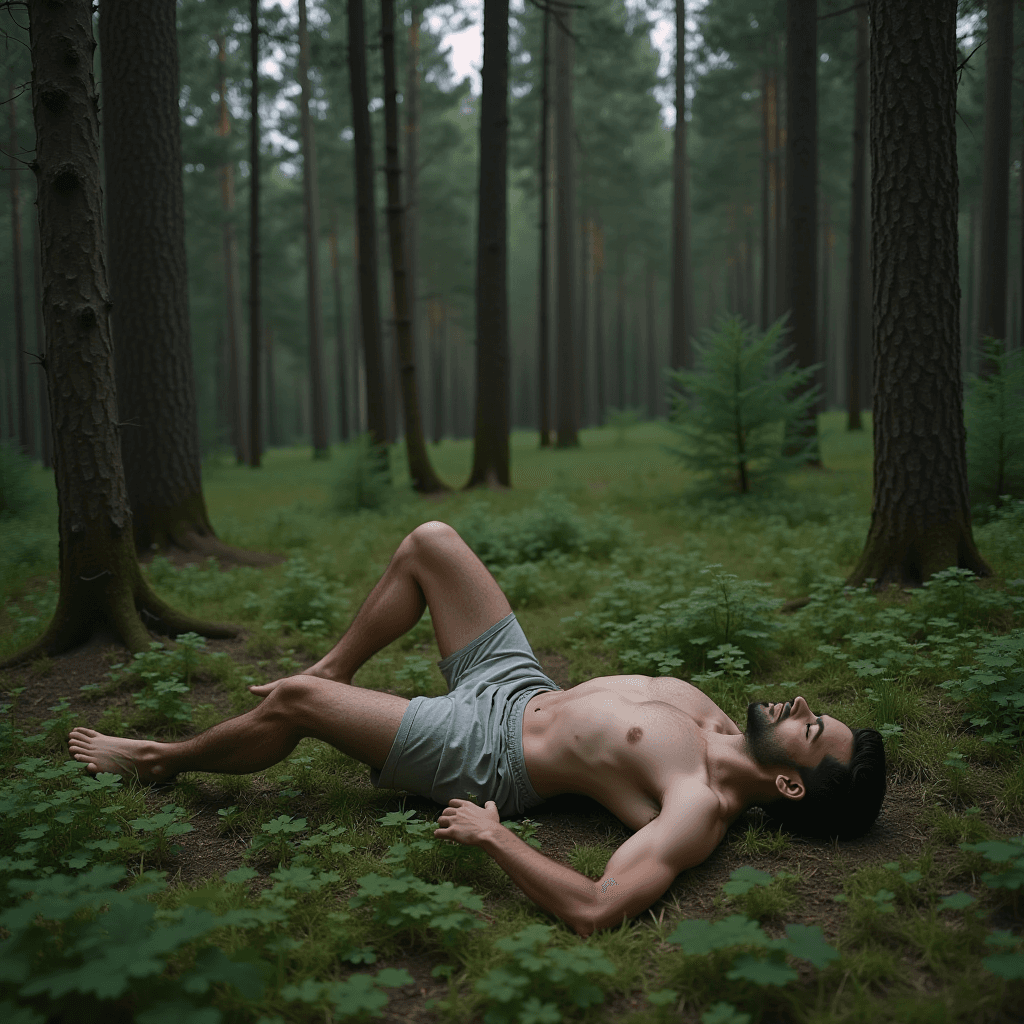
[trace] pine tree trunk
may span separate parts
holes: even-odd
[[[792,347],[795,365],[805,370],[817,362],[817,148],[817,0],[787,0],[787,133],[786,276],[791,333],[787,340]],[[814,402],[801,422],[792,426],[793,436],[786,448],[793,453],[810,443],[807,464],[821,466],[817,429],[818,402]],[[813,379],[799,391],[804,393],[816,386]]]
[[[594,357],[596,401],[596,426],[604,426],[607,409],[607,356],[604,332],[604,233],[600,224],[595,222],[594,233]]]
[[[57,654],[85,641],[97,630],[112,630],[134,653],[148,648],[151,629],[173,635],[187,631],[222,637],[236,635],[235,627],[207,625],[180,615],[154,595],[143,578],[135,554],[131,515],[120,453],[119,427],[103,243],[97,105],[92,71],[94,46],[90,2],[82,0],[55,5],[49,0],[32,0],[29,4],[38,205],[43,270],[43,303],[47,341],[47,374],[54,439],[58,503],[60,591],[55,615],[41,639],[9,660],[6,665]]]
[[[260,143],[261,131],[259,109],[259,0],[250,0],[250,68],[251,82],[250,105],[250,213],[249,266],[250,277],[249,300],[249,380],[248,445],[249,465],[254,468],[260,468],[262,456],[260,381],[262,312],[261,307],[260,178]]]
[[[37,375],[38,389],[37,400],[40,416],[40,453],[42,464],[47,469],[53,468],[53,444],[45,368],[46,362],[46,346],[43,320],[41,272],[38,217],[33,216],[32,220],[33,232],[33,255],[34,313],[36,344],[41,371]]]
[[[987,40],[986,44],[984,138],[982,167],[980,304],[979,315],[978,358],[979,374],[985,377],[993,370],[981,346],[984,337],[1006,340],[1006,308],[1009,211],[1009,174],[1010,112],[1013,59],[1013,5],[1011,0],[987,0]]]
[[[26,346],[23,297],[21,252],[20,204],[18,162],[21,152],[18,142],[15,87],[12,77],[8,100],[10,133],[9,138],[11,225],[12,255],[12,280],[14,323],[15,368],[18,410],[18,442],[25,455],[34,455],[34,432],[32,428],[32,411],[29,398],[25,352]]]
[[[675,111],[676,117],[673,158],[672,257],[671,308],[671,366],[676,369],[689,368],[691,363],[690,340],[693,329],[689,231],[690,210],[685,111],[685,0],[675,0],[676,26]]]
[[[234,224],[234,211],[235,199],[233,163],[226,162],[220,167],[222,208],[224,217],[222,249],[223,253],[226,320],[226,348],[227,404],[237,465],[248,463],[247,439],[242,394],[242,378],[239,354],[239,327],[241,320],[237,274],[237,248]],[[219,109],[218,136],[226,140],[231,131],[227,100],[225,66],[226,56],[223,38],[218,36],[218,103]]]
[[[493,0],[484,7],[482,90],[480,121],[479,195],[476,289],[476,405],[473,466],[467,486],[510,487],[508,296],[507,266],[508,62],[508,0]]]
[[[848,582],[852,586],[874,578],[878,587],[890,584],[917,586],[937,572],[955,565],[985,576],[990,574],[973,541],[967,482],[960,360],[957,231],[958,184],[955,129],[956,91],[956,0],[922,0],[906,6],[871,0],[871,63],[872,265],[874,321],[874,493],[871,524],[865,548]]]
[[[538,182],[539,232],[538,341],[538,378],[540,447],[551,446],[551,386],[549,377],[550,359],[549,345],[550,279],[549,256],[550,249],[549,230],[549,205],[550,71],[551,58],[550,47],[550,31],[551,13],[545,6],[542,10],[543,23],[540,110],[539,124],[540,128]]]
[[[386,142],[386,170],[388,201],[387,209],[392,271],[396,334],[408,467],[413,488],[420,493],[434,494],[449,490],[433,470],[426,447],[420,412],[410,305],[411,288],[406,273],[406,243],[408,238],[401,193],[401,168],[398,143],[397,85],[395,59],[394,0],[381,0],[384,77]]]
[[[578,447],[577,368],[574,347],[575,319],[575,248],[576,244],[573,151],[574,142],[572,77],[573,73],[573,41],[570,35],[572,14],[568,8],[561,15],[555,29],[554,63],[555,67],[555,130],[557,241],[557,429],[556,448]]]
[[[774,224],[775,202],[775,189],[773,157],[775,84],[774,74],[764,71],[762,75],[762,125],[761,202],[762,227],[761,236],[761,285],[760,326],[762,331],[767,330],[773,314],[771,283],[772,247],[772,229]]]
[[[614,375],[617,381],[617,390],[616,397],[619,411],[625,410],[627,401],[627,372],[625,336],[626,332],[626,281],[625,250],[620,241],[618,251],[616,281],[616,321]]]
[[[580,291],[578,324],[579,328],[578,348],[579,358],[578,378],[579,382],[581,426],[590,426],[592,422],[591,394],[590,383],[591,364],[589,310],[591,275],[591,250],[590,246],[591,222],[585,215],[580,222],[580,248],[581,264],[579,278]]]
[[[847,431],[862,430],[861,413],[863,386],[861,378],[862,352],[864,345],[864,331],[862,325],[862,271],[867,225],[865,214],[865,175],[867,164],[866,130],[868,126],[869,82],[868,15],[866,6],[858,10],[855,76],[854,120],[853,130],[849,250],[848,317],[846,362],[847,366]]]
[[[773,132],[773,164],[775,205],[773,277],[773,299],[774,307],[773,320],[783,316],[788,310],[789,297],[786,286],[786,209],[786,131],[783,125],[783,118],[788,101],[778,75],[776,75]],[[780,48],[777,41],[776,48],[777,55]]]
[[[267,418],[267,429],[266,434],[267,448],[281,444],[281,435],[279,427],[278,406],[276,399],[275,347],[272,329],[267,324],[264,329],[265,347],[265,399]]]
[[[307,305],[310,399],[313,458],[328,458],[330,454],[324,380],[320,278],[319,265],[319,201],[314,130],[310,111],[311,93],[309,78],[309,47],[306,0],[298,0],[299,26],[299,60],[300,116],[303,164],[303,192],[305,223],[307,278]]]
[[[215,538],[202,493],[201,462],[189,320],[178,96],[177,38],[174,6],[139,4],[124,0],[106,0],[99,23],[100,53],[103,76],[103,149],[105,164],[105,218],[122,458],[137,550],[140,554],[172,547],[211,555],[229,552]]]
[[[406,65],[406,83],[403,98],[403,109],[405,117],[405,143],[404,158],[405,180],[405,261],[408,286],[408,307],[418,393],[426,398],[428,403],[431,390],[424,368],[429,368],[429,350],[425,354],[422,339],[422,318],[420,313],[419,292],[418,172],[419,168],[419,95],[420,25],[422,18],[422,8],[419,0],[413,0],[408,7],[410,19]],[[422,420],[426,420],[426,408],[420,411]]]
[[[344,316],[344,309],[338,240],[338,232],[336,215],[332,214],[330,234],[330,252],[335,324],[335,357],[338,382],[338,416],[339,438],[343,444],[349,441],[348,409],[349,409],[347,370],[347,351],[345,339]]]
[[[358,243],[359,306],[365,379],[365,396],[367,427],[374,445],[383,446],[388,438],[377,270],[376,215],[373,156],[367,78],[365,28],[363,0],[349,0],[347,7],[349,35],[348,50],[353,121]]]

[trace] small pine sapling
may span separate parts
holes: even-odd
[[[969,486],[972,502],[985,505],[999,504],[1005,496],[1024,496],[1024,354],[1019,350],[1007,351],[1004,341],[987,337],[983,341],[985,361],[991,371],[984,377],[971,375],[968,379],[965,397],[966,438]]]
[[[741,494],[749,492],[753,474],[769,479],[807,462],[808,450],[783,453],[783,428],[805,416],[818,398],[818,388],[803,390],[818,367],[800,369],[789,363],[791,349],[780,346],[786,318],[780,318],[763,335],[737,315],[721,318],[703,342],[695,342],[696,370],[670,371],[671,426],[684,440],[683,446],[673,450],[687,468],[714,478],[729,477]]]

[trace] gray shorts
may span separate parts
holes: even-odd
[[[522,721],[525,706],[536,693],[561,689],[544,674],[513,612],[509,614],[466,646],[437,663],[449,687],[449,695],[411,699],[383,769],[371,770],[370,777],[374,787],[407,790],[445,805],[453,798],[471,799],[482,807],[487,800],[495,801],[502,819],[515,817],[542,802],[529,781],[523,756]]]

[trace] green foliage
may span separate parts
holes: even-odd
[[[364,510],[383,511],[393,503],[396,497],[387,460],[373,444],[370,433],[363,433],[343,447],[336,457],[335,477],[333,495],[333,510],[340,515],[350,515]]]
[[[603,560],[631,543],[629,524],[620,517],[605,511],[585,518],[564,495],[551,491],[538,493],[534,506],[515,513],[496,515],[486,503],[474,503],[460,516],[453,518],[452,525],[483,563],[493,570],[524,563],[536,562],[560,555],[574,555]]]
[[[387,1004],[388,999],[381,989],[413,984],[415,980],[405,969],[384,968],[375,975],[354,974],[342,982],[334,981],[325,982],[307,978],[299,984],[285,985],[279,993],[284,1002],[292,1003],[299,1002],[319,1007],[330,1007],[333,1012],[333,1018],[339,1020],[360,1018],[366,1015],[381,1016],[379,1011]]]
[[[300,554],[287,560],[282,572],[282,584],[271,592],[265,604],[274,619],[264,624],[264,629],[271,630],[283,628],[314,639],[333,634],[336,630],[340,616],[347,605],[343,590],[338,583],[327,578],[323,570],[316,569]],[[251,606],[254,611],[264,605],[252,594]]]
[[[671,422],[684,441],[676,453],[685,466],[718,482],[724,477],[732,488],[744,494],[750,489],[752,477],[773,478],[805,461],[809,452],[805,445],[798,453],[782,453],[782,429],[804,417],[818,398],[814,387],[793,398],[812,378],[816,368],[800,369],[787,364],[791,350],[781,347],[784,317],[761,334],[737,315],[721,318],[702,343],[694,343],[697,370],[671,372],[673,413]]]
[[[679,675],[681,671],[707,668],[704,679],[713,689],[743,681],[748,673],[747,660],[756,661],[772,648],[774,636],[781,626],[775,611],[782,602],[767,595],[768,585],[721,571],[721,566],[710,566],[699,573],[710,577],[709,585],[694,587],[687,596],[663,602],[654,611],[637,614],[626,622],[603,619],[598,612],[598,629],[605,634],[605,642],[618,652],[624,670],[657,675]],[[606,607],[614,599],[599,593],[594,598],[595,609]]]
[[[986,741],[992,743],[1020,743],[1024,737],[1024,630],[1016,629],[1003,636],[987,636],[974,651],[974,663],[961,666],[962,676],[942,683],[941,687],[957,699],[966,702],[968,709],[963,718],[982,732]]]
[[[129,997],[141,1024],[169,1018],[199,1024],[218,1024],[220,1012],[208,1006],[215,986],[232,985],[248,998],[257,998],[264,987],[257,965],[232,959],[216,946],[201,944],[212,932],[228,922],[203,909],[187,906],[171,913],[159,911],[147,898],[166,886],[161,879],[143,881],[122,892],[114,887],[125,879],[125,869],[113,866],[94,866],[83,874],[8,881],[0,925],[9,937],[0,940],[0,981],[23,1008],[86,1022],[99,1022],[110,1016],[117,1001]],[[174,978],[167,975],[168,961],[189,945],[193,950],[192,965]]]
[[[615,967],[597,950],[584,946],[563,949],[549,945],[552,927],[535,923],[520,930],[512,936],[496,940],[495,947],[508,955],[508,963],[492,969],[474,984],[475,991],[486,997],[488,1008],[483,1017],[485,1024],[559,1024],[565,1011],[573,1007],[582,1009],[604,1002],[604,991],[591,979],[596,975],[613,975]]]
[[[1019,350],[1007,351],[1004,341],[987,337],[982,342],[982,358],[990,365],[986,376],[969,375],[965,392],[965,408],[968,475],[971,498],[974,503],[988,505],[1013,497],[1024,497],[1024,354]]]

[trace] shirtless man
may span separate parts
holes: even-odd
[[[801,696],[783,704],[750,704],[745,735],[709,697],[681,679],[629,675],[600,677],[563,691],[544,675],[498,584],[452,527],[429,521],[408,534],[348,630],[331,652],[304,673],[249,689],[263,700],[255,709],[174,744],[123,739],[76,727],[69,735],[70,752],[90,772],[131,772],[144,781],[166,781],[183,771],[251,774],[284,760],[303,737],[315,737],[370,766],[374,785],[413,791],[447,805],[434,836],[484,848],[530,899],[584,936],[641,913],[663,894],[679,873],[706,860],[742,811],[757,804],[798,832],[846,837],[866,832],[878,814],[886,786],[882,739],[874,730],[852,730],[834,718],[814,715]],[[635,832],[610,858],[604,876],[596,882],[536,851],[499,823],[550,797],[565,792],[592,796]],[[412,699],[348,684],[361,664],[415,625],[429,606],[450,696]]]

